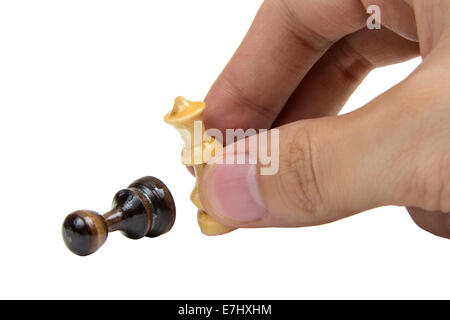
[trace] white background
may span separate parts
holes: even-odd
[[[433,236],[416,227],[403,208],[387,207],[374,210],[325,226],[297,229],[239,230],[225,236],[208,238],[202,235],[197,227],[196,209],[188,200],[194,181],[180,162],[181,140],[176,131],[161,121],[178,94],[193,100],[201,100],[244,36],[261,2],[248,0],[158,1],[21,1],[0,1],[0,298],[146,298],[150,299],[263,298],[450,298],[450,241]],[[97,253],[84,258],[73,255],[64,246],[61,235],[61,225],[65,216],[73,210],[85,208],[103,212],[107,210],[115,192],[143,175],[155,175],[167,184],[175,197],[178,210],[176,224],[170,233],[155,239],[130,240],[115,232]],[[361,106],[407,76],[421,61],[416,60],[372,72],[345,107],[345,113]]]

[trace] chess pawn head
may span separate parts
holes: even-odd
[[[205,131],[204,123],[202,119],[205,106],[205,102],[194,102],[187,100],[182,97],[176,97],[173,108],[163,119],[177,129],[181,135],[184,145],[182,152],[182,160],[183,164],[193,166],[203,164],[222,151],[223,147],[221,143],[214,138],[209,136]]]

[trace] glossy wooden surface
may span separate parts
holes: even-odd
[[[119,230],[126,236],[132,239],[138,239],[145,236],[152,237],[156,237],[169,231],[175,222],[176,214],[175,204],[172,196],[169,190],[162,181],[154,177],[147,176],[139,179],[135,181],[126,189],[121,190],[114,195],[112,209],[102,216],[95,211],[85,210],[79,210],[72,213],[67,216],[63,224],[62,231],[64,241],[69,250],[78,255],[85,256],[97,251],[106,241],[108,233]]]
[[[63,224],[63,237],[67,247],[74,253],[81,256],[85,256],[94,252],[103,245],[107,238],[108,230],[107,224],[104,218],[95,211],[85,210],[78,210],[67,216]]]

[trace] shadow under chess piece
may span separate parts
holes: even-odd
[[[139,179],[134,182],[126,189],[121,190],[117,192],[114,198],[111,210],[102,216],[95,211],[85,210],[79,210],[74,212],[67,216],[63,224],[62,231],[64,241],[69,250],[78,255],[85,256],[95,252],[103,245],[107,238],[108,233],[119,230],[126,236],[132,239],[138,239],[145,236],[150,237],[156,237],[169,231],[172,227],[175,221],[176,213],[175,204],[172,195],[164,183],[155,177],[148,176]]]

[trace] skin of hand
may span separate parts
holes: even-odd
[[[388,205],[406,206],[416,224],[435,235],[450,238],[450,71],[450,0],[265,0],[244,40],[207,95],[204,119],[207,128],[217,128],[225,132],[225,128],[279,128],[280,168],[276,175],[258,175],[259,164],[209,164],[199,178],[200,198],[209,215],[223,224],[238,227],[298,227],[325,224],[373,208]],[[424,58],[422,64],[405,80],[360,109],[344,115],[337,115],[347,99],[372,69],[404,61],[420,55]],[[381,8],[382,26],[381,30],[368,30],[366,7],[374,4]],[[233,153],[233,144],[225,147],[225,153]]]

